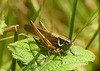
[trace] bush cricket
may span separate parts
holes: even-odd
[[[47,47],[48,57],[50,57],[49,50],[48,51],[49,48],[53,50],[56,50],[59,55],[61,58],[61,65],[63,62],[62,57],[59,51],[59,50],[63,49],[65,51],[70,49],[70,50],[73,55],[75,55],[75,53],[73,53],[73,46],[74,44],[69,40],[65,37],[54,33],[48,31],[44,25],[43,25],[41,21],[39,23],[42,29],[37,28],[32,21],[30,21],[31,25],[26,24],[25,26],[24,24],[24,29],[27,31],[31,33],[35,33],[33,32],[36,31],[35,32],[39,37],[40,39],[45,45]],[[40,43],[38,40],[33,37],[38,44]],[[72,45],[72,49],[71,50],[70,47],[68,46]],[[33,31],[31,30],[35,30]]]

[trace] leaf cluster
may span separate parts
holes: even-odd
[[[63,71],[76,69],[77,67],[83,65],[87,65],[89,61],[90,62],[95,60],[95,56],[91,51],[87,50],[84,49],[78,46],[74,46],[73,51],[76,55],[75,57],[70,51],[63,51],[61,50],[60,52],[62,56],[63,62],[63,64],[61,64],[61,60],[60,56],[54,51],[49,53],[51,54],[50,58],[46,61],[47,55],[47,51],[45,50],[40,50],[41,47],[41,49],[44,48],[46,49],[46,47],[37,45],[33,38],[29,38],[27,39],[23,39],[25,40],[18,41],[14,43],[9,44],[8,47],[12,52],[13,58],[15,58],[18,62],[19,66],[20,66],[22,71],[45,71],[43,70],[48,71]]]

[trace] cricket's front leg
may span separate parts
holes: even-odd
[[[59,49],[56,49],[56,50],[59,55],[61,59],[61,64],[63,64],[63,60],[61,54],[59,53]]]
[[[73,48],[74,44],[72,42],[72,49],[70,49],[70,51],[73,55],[77,56],[76,55],[73,51]]]

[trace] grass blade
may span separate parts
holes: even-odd
[[[12,62],[12,66],[11,71],[15,71],[16,67],[16,59],[13,58]],[[15,29],[14,38],[14,42],[18,40],[18,33]],[[17,30],[17,27],[16,28]]]
[[[89,24],[91,23],[89,22],[92,22],[97,16],[92,20],[91,20],[93,16],[97,13],[99,9],[97,9],[92,15],[86,23],[81,29],[76,36],[73,41],[74,43],[75,40],[85,27]]]
[[[99,13],[98,24],[99,28],[98,26],[99,32],[99,66],[100,64],[100,10],[99,8]],[[100,9],[100,5],[99,3],[99,7]]]
[[[90,45],[93,41],[97,35],[99,30],[98,28],[97,30],[91,39],[87,45],[85,49],[88,49]]]
[[[70,41],[72,39],[72,35],[74,26],[75,15],[77,3],[77,0],[74,0],[73,10],[72,15],[70,27],[69,37]]]
[[[53,4],[53,0],[50,0],[50,16],[51,28],[52,33],[53,31],[53,19],[52,14]]]
[[[35,21],[39,15],[40,12],[46,0],[43,0],[43,1],[39,9],[36,13],[32,21],[35,22]],[[40,16],[40,21],[41,19],[42,13]]]

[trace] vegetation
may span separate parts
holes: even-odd
[[[99,27],[100,29],[100,4],[99,0],[90,0],[92,1],[86,0],[0,0],[0,71],[10,71],[8,70],[15,71],[15,70],[18,71],[20,70],[25,71],[31,70],[38,71],[44,71],[49,70],[47,71],[53,70],[57,71],[56,70],[60,71],[60,70],[64,71],[68,70],[83,71],[99,71],[100,69],[100,61],[99,63],[100,57],[99,53],[100,47],[100,34],[97,33],[100,33]],[[29,24],[30,20],[32,20],[36,26],[39,26],[39,21],[42,21],[43,23],[49,31],[62,35],[70,39],[74,44],[75,45],[73,49],[77,56],[73,56],[69,51],[60,51],[61,54],[63,59],[63,64],[61,64],[61,60],[59,55],[55,52],[50,52],[51,55],[49,59],[45,62],[45,58],[47,57],[47,52],[41,51],[40,48],[46,49],[45,48],[47,47],[43,46],[37,45],[33,38],[27,38],[31,36],[31,35],[26,32],[23,27],[25,24]],[[17,27],[13,27],[12,30],[10,30],[6,31],[7,27],[14,26],[12,25],[17,25]],[[99,42],[98,40],[99,37]],[[86,65],[88,66],[83,66]]]

